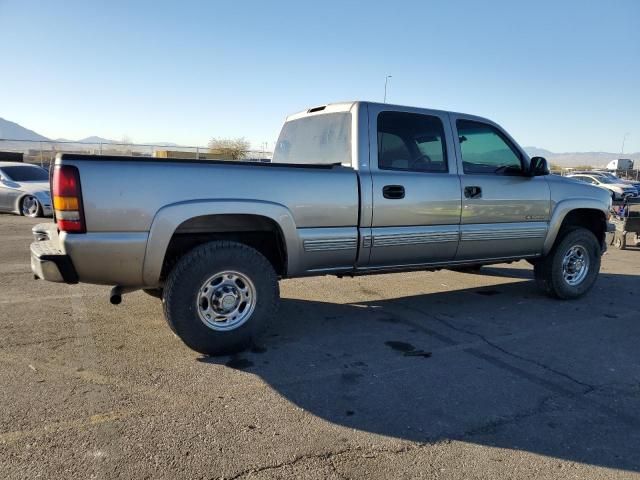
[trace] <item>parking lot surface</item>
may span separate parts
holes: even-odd
[[[258,345],[248,352],[229,357],[207,358],[188,350],[165,324],[160,301],[140,292],[126,295],[119,307],[108,304],[109,287],[88,285],[69,286],[33,280],[29,266],[30,227],[37,221],[0,214],[0,478],[312,478],[481,478],[640,478],[640,249],[612,250],[604,256],[601,276],[592,292],[583,300],[564,302],[543,297],[534,286],[531,267],[525,262],[483,268],[482,273],[422,272],[342,279],[325,277],[281,281],[282,308]]]

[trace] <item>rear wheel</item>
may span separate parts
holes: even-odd
[[[31,195],[27,195],[22,199],[20,207],[20,211],[21,215],[28,217],[35,218],[41,216],[42,212],[42,208],[39,201],[36,197]]]
[[[168,277],[163,292],[163,306],[168,323],[185,344],[197,352],[210,355],[218,355],[234,353],[250,346],[276,310],[279,298],[279,291],[276,273],[268,260],[256,250],[240,243],[225,241],[215,241],[197,247],[179,260]]]
[[[588,292],[595,282],[600,268],[601,254],[600,245],[594,234],[585,228],[576,228],[566,232],[556,243],[548,255],[535,263],[534,268],[536,283],[546,293],[561,299],[568,299],[577,298]]]

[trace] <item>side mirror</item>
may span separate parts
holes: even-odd
[[[549,175],[550,172],[547,161],[544,157],[536,156],[531,158],[530,163],[529,170],[529,174],[531,177]]]

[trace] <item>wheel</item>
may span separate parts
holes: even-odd
[[[615,234],[614,241],[614,245],[617,249],[624,250],[626,247],[626,233],[622,232],[616,232]]]
[[[163,291],[163,289],[159,288],[155,288],[153,289],[143,289],[143,292],[153,297],[160,299],[162,299]]]
[[[254,249],[239,243],[227,241],[213,241],[199,246],[183,256],[176,264],[167,279],[163,292],[164,313],[169,324],[186,345],[197,352],[210,355],[231,354],[249,347],[277,309],[279,298],[279,288],[276,274],[272,265],[264,256]]]
[[[536,282],[539,288],[549,295],[562,299],[578,298],[588,292],[592,287],[597,277],[600,268],[601,256],[601,249],[597,239],[592,232],[584,228],[577,228],[566,231],[556,243],[547,256],[541,259],[534,265],[534,274]]]
[[[27,195],[22,199],[20,207],[20,211],[21,215],[28,217],[35,218],[41,216],[42,210],[41,206],[38,200],[35,196]]]

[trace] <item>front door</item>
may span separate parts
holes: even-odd
[[[544,176],[530,177],[524,174],[529,165],[525,155],[509,137],[496,125],[452,114],[452,125],[456,129],[457,149],[462,191],[462,207],[460,243],[455,260],[491,259],[518,256],[533,256],[541,253],[548,226],[550,211],[550,190]]]
[[[455,257],[458,244],[461,201],[461,193],[449,121],[446,113],[417,110],[413,112],[395,110],[391,107],[371,105],[369,111],[370,145],[370,164],[373,193],[373,211],[370,235],[365,235],[364,242],[371,246],[368,268],[384,268],[428,264],[449,261]]]

